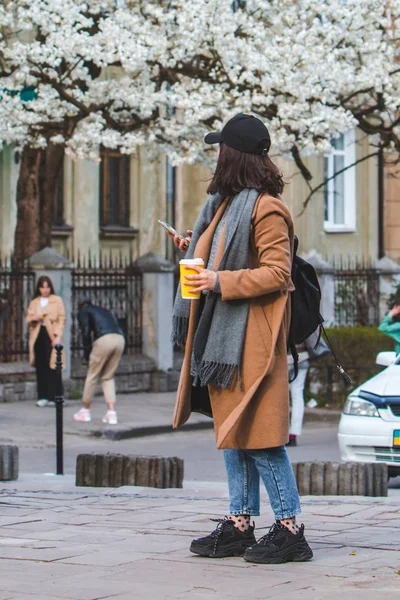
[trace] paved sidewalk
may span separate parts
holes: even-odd
[[[81,403],[77,401],[66,400],[64,407],[64,431],[66,435],[73,435],[83,437],[103,437],[109,439],[126,439],[172,432],[172,418],[176,394],[177,393],[140,393],[119,395],[117,405],[119,422],[117,426],[103,425],[101,420],[107,408],[102,397],[95,397],[92,406],[92,421],[88,423],[75,423],[72,419],[73,413],[80,409]],[[31,434],[33,439],[53,440],[55,423],[54,407],[38,408],[31,402],[20,402],[16,403],[0,403],[0,443],[10,439],[17,444],[20,439],[26,444]],[[326,409],[310,409],[306,407],[305,412],[305,424],[311,421],[338,422],[340,412]],[[204,415],[193,413],[185,427],[195,429],[212,428],[212,420]]]
[[[208,598],[233,600],[241,598],[292,600],[302,599],[315,600],[336,599],[339,594],[345,599],[379,600],[384,595],[397,595],[400,583],[400,507],[395,499],[305,497],[303,501],[303,518],[307,528],[307,536],[315,555],[313,562],[271,566],[253,565],[238,558],[212,560],[191,555],[188,549],[191,539],[211,530],[210,516],[223,516],[226,510],[227,492],[223,486],[188,482],[183,490],[155,490],[148,488],[128,488],[108,489],[76,488],[71,477],[48,477],[23,475],[19,481],[0,485],[0,600],[159,600],[204,600]],[[272,512],[267,506],[257,523],[260,536],[272,522]]]

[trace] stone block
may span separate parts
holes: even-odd
[[[137,457],[131,456],[123,456],[123,469],[125,485],[132,486],[136,486],[136,467]]]
[[[168,376],[166,372],[157,371],[153,374],[152,381],[151,391],[155,393],[159,393],[168,392]]]
[[[366,471],[366,464],[362,463],[357,463],[353,465],[353,483],[356,485],[352,487],[355,495],[366,496],[366,479],[365,475]]]
[[[325,495],[338,495],[338,479],[339,463],[332,462],[328,462],[325,466]]]
[[[150,470],[150,465],[151,457],[139,456],[136,463],[136,486],[145,486],[148,484],[150,477],[149,478]]]
[[[374,494],[374,476],[373,465],[374,464],[370,463],[369,464],[365,464],[364,472],[365,490],[365,495],[368,496],[373,496]]]
[[[378,463],[336,463],[315,461],[307,463],[300,463],[293,465],[298,488],[300,495],[346,495],[375,496],[387,496],[388,491],[388,469],[386,464]]]
[[[339,468],[338,477],[338,495],[352,495],[352,472],[353,468],[352,463],[342,463]]]
[[[297,483],[300,496],[307,495],[311,495],[311,462],[307,462],[303,463],[299,463],[297,469]]]
[[[37,397],[37,387],[36,383],[30,382],[26,382],[25,384],[25,388],[24,399],[30,401],[35,401]]]
[[[181,488],[183,483],[183,460],[176,457],[138,456],[128,456],[116,454],[82,454],[77,456],[76,475],[76,486],[103,487],[118,487],[126,485],[160,488]]]
[[[7,481],[14,480],[18,479],[19,467],[19,451],[17,446],[4,445],[0,445],[0,481]]]
[[[92,485],[96,480],[96,459],[90,459],[91,455],[83,454],[77,455],[76,472],[76,485],[83,486],[88,486]]]
[[[14,389],[14,384],[7,384],[5,385],[4,396],[4,402],[15,402],[17,399],[17,395]]]
[[[314,462],[311,466],[311,482],[310,487],[311,487],[310,491],[311,495],[324,495],[324,481],[325,463],[321,462]]]
[[[374,473],[374,477],[373,479],[374,483],[373,496],[388,496],[388,469],[386,464],[381,463],[377,463],[373,465]]]

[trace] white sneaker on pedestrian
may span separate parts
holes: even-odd
[[[111,425],[116,425],[118,424],[118,420],[116,411],[108,410],[106,414],[104,416],[102,420],[103,423]]]
[[[48,406],[50,403],[51,402],[47,399],[40,399],[36,402],[36,406],[43,408],[44,407]]]
[[[90,422],[91,420],[91,415],[90,410],[85,408],[81,408],[78,412],[73,415],[73,420],[79,422]]]

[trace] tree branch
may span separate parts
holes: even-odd
[[[303,215],[312,197],[330,181],[334,179],[339,175],[345,172],[351,168],[379,154],[379,151],[372,153],[361,158],[349,165],[338,171],[334,173],[334,175],[326,179],[316,187],[311,189],[311,190],[305,201],[303,203],[303,207],[301,212],[296,216],[299,217]]]

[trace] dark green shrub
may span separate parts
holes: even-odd
[[[328,336],[340,362],[349,374],[357,387],[363,382],[379,372],[381,368],[375,362],[377,354],[381,351],[394,350],[394,341],[380,332],[374,327],[339,327],[327,329]],[[320,406],[328,405],[337,408],[342,408],[347,396],[352,388],[346,387],[332,357],[328,356],[320,361],[313,363],[308,375],[308,388],[305,395],[306,399],[311,396],[316,398]],[[329,371],[327,367],[331,367],[333,382],[330,390],[328,384]]]

